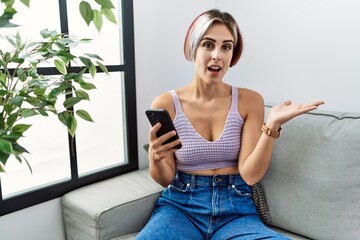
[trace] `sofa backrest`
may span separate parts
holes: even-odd
[[[283,133],[276,143],[269,168],[262,181],[268,200],[273,225],[313,239],[360,239],[360,113],[347,113],[323,111],[316,110],[302,115],[283,125]],[[270,106],[266,106],[266,112],[269,111]]]

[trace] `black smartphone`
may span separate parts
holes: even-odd
[[[164,109],[150,109],[145,112],[148,119],[151,125],[153,126],[158,122],[162,123],[161,124],[161,128],[157,131],[157,136],[159,137],[164,134],[169,132],[170,131],[176,130],[170,117],[169,113]],[[170,138],[162,144],[166,144],[178,139],[180,138],[176,132],[176,135]],[[182,145],[181,143],[177,145],[173,148],[179,149],[183,146]]]

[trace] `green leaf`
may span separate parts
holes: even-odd
[[[105,65],[97,61],[96,62],[102,71],[109,75],[108,71]]]
[[[95,85],[94,84],[83,81],[79,81],[81,87],[86,90],[96,89]]]
[[[21,116],[25,118],[28,117],[33,116],[38,114],[32,109],[23,109],[21,112]]]
[[[80,89],[79,89],[75,91],[75,93],[77,97],[82,99],[83,100],[90,100],[89,98],[89,94],[86,92]]]
[[[93,21],[96,28],[100,33],[101,28],[103,23],[102,16],[101,12],[97,10],[93,10],[93,14],[94,16]]]
[[[63,74],[67,74],[67,71],[66,66],[62,61],[56,59],[55,61],[54,59],[54,61],[55,66],[59,72]]]
[[[58,118],[60,121],[61,122],[67,127],[68,127],[68,123],[71,115],[68,111],[64,111],[58,114]]]
[[[103,61],[103,59],[99,56],[95,54],[85,53],[84,55],[89,57],[92,58],[97,59],[101,61]]]
[[[64,74],[64,78],[63,76],[64,80],[68,80],[73,79],[75,78],[77,74],[75,73],[69,73],[65,75]]]
[[[80,57],[80,59],[89,70],[92,64],[93,65],[90,59],[85,57],[80,56],[79,59]]]
[[[61,122],[67,127],[68,131],[71,136],[75,136],[74,135],[76,131],[77,126],[77,122],[74,116],[71,115],[68,111],[64,111],[64,112],[58,114],[58,117]]]
[[[0,147],[0,162],[4,165],[5,165],[10,155],[9,153],[5,153]],[[2,166],[1,168],[3,168]]]
[[[9,115],[8,119],[7,117],[7,122],[6,122],[8,127],[12,127],[13,125],[17,120],[18,116],[18,112],[16,112],[14,113]]]
[[[0,83],[5,89],[6,87],[6,81],[8,80],[6,74],[2,73],[0,69]]]
[[[81,1],[79,5],[79,7],[80,13],[83,18],[87,24],[88,26],[90,23],[93,19],[93,12],[90,4],[84,1]]]
[[[33,97],[29,96],[24,100],[26,101],[30,104],[35,107],[43,107],[44,105],[44,103],[37,97]]]
[[[77,110],[76,113],[77,115],[85,120],[90,122],[94,122],[90,115],[87,111],[83,110]]]
[[[15,63],[21,64],[24,63],[24,59],[22,58],[12,58],[11,61]]]
[[[40,42],[29,42],[26,44],[26,48],[36,47],[39,43]]]
[[[4,109],[7,114],[8,114],[12,113],[14,109],[12,105],[6,104],[5,106],[4,104]]]
[[[0,96],[3,96],[8,93],[8,91],[1,89],[0,90]]]
[[[27,72],[28,76],[29,76],[33,78],[39,78],[39,74],[37,72],[37,68],[33,67],[32,67],[28,70],[28,74]]]
[[[30,164],[28,160],[20,154],[16,154],[18,155],[15,155],[18,160],[22,163],[22,161],[21,156],[25,162],[26,163],[28,168],[29,168],[31,175],[33,172],[33,171]]]
[[[16,39],[16,49],[21,51],[24,46],[22,46],[21,39],[21,37],[18,31],[17,30]]]
[[[71,87],[71,85],[69,83],[65,82],[61,82],[59,86],[57,88],[51,89],[53,90],[49,93],[56,95],[54,96],[57,96],[62,93],[66,90],[70,89]]]
[[[14,47],[16,47],[16,44],[13,38],[15,37],[12,35],[10,36],[5,36],[6,40]]]
[[[0,172],[4,172],[2,173],[6,172],[4,168],[4,165],[2,164],[0,164]],[[1,157],[1,151],[0,154],[0,160],[2,160]],[[1,28],[1,23],[0,26]],[[1,22],[1,21],[0,20],[0,22]]]
[[[70,118],[70,126],[68,126],[68,131],[72,137],[74,136],[77,128],[77,121],[75,117],[71,115]]]
[[[103,7],[110,8],[110,9],[115,7],[113,5],[111,1],[112,0],[95,0],[95,2],[96,2]]]
[[[89,43],[93,41],[93,39],[83,38],[85,39],[80,39],[80,41],[78,42],[83,43]]]
[[[66,46],[75,44],[76,42],[72,39],[68,37],[63,37],[59,39],[56,41],[62,45],[65,45]]]
[[[56,50],[54,50],[50,48],[46,48],[46,50],[49,54],[49,57],[53,57],[58,55],[58,51]]]
[[[19,77],[20,81],[24,82],[25,81],[27,80],[27,75],[24,69],[23,68],[19,68],[17,71],[17,76]]]
[[[34,91],[34,94],[38,96],[39,97],[43,96],[45,94],[46,88],[37,87]]]
[[[37,110],[41,115],[46,117],[47,115],[48,117],[48,114],[45,110],[41,109],[37,109]]]
[[[64,50],[62,50],[58,51],[58,56],[64,58],[62,59],[66,59],[66,62],[73,60],[76,57],[70,53],[67,49]]]
[[[20,0],[22,3],[28,7],[30,6],[30,0]]]
[[[24,97],[20,96],[16,96],[10,100],[9,103],[14,105],[18,107],[21,107],[22,103],[23,103]]]
[[[102,12],[109,21],[113,23],[117,24],[117,22],[115,16],[112,11],[111,9],[104,7],[101,10]]]
[[[21,154],[25,153],[29,153],[25,148],[20,145],[16,143],[12,145],[13,149],[13,152],[18,155]]]
[[[83,75],[86,71],[86,70],[84,67],[76,76],[73,80],[76,82],[81,81],[83,77]]]
[[[51,36],[50,31],[48,29],[44,29],[40,31],[41,36],[44,38],[49,38],[47,37]]]
[[[0,139],[0,148],[2,152],[10,154],[14,151],[13,150],[11,142],[3,139]]]
[[[10,21],[17,12],[12,6],[14,4],[14,0],[3,0],[0,2],[5,3],[6,8],[3,10],[3,14],[0,17],[0,27],[14,27],[18,26],[18,25],[10,23]],[[3,9],[3,8],[4,7],[0,8]]]
[[[3,137],[3,138],[7,140],[10,140],[12,142],[16,141],[21,137],[23,136],[19,134],[10,134]]]
[[[91,74],[92,78],[94,78],[97,70],[95,66],[95,65],[92,64],[89,70],[90,74]]]
[[[12,128],[12,132],[16,134],[21,134],[21,135],[32,126],[28,124],[18,124],[16,125]]]
[[[69,108],[80,102],[83,99],[76,97],[70,97],[66,99],[63,104],[65,108]]]

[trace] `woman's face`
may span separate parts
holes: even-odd
[[[216,23],[211,27],[208,30],[204,35],[198,47],[196,52],[195,63],[195,67],[196,77],[201,79],[209,84],[215,84],[221,82],[230,65],[233,53],[234,43],[234,39],[227,27],[223,24]]]

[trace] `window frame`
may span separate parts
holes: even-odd
[[[122,15],[123,59],[123,63],[119,65],[106,65],[109,72],[124,72],[124,98],[125,102],[124,117],[126,124],[126,134],[128,162],[120,166],[116,166],[102,171],[79,177],[77,166],[76,145],[76,134],[74,141],[68,133],[64,132],[64,134],[68,134],[71,175],[71,179],[57,184],[30,191],[4,200],[2,195],[1,184],[1,176],[0,179],[0,216],[1,216],[60,197],[66,193],[75,189],[97,182],[111,178],[138,169],[138,154],[137,147],[138,143],[137,134],[137,125],[132,123],[137,123],[136,108],[136,95],[135,72],[134,35],[133,4],[133,0],[120,0]],[[65,33],[69,33],[68,26],[67,9],[66,0],[59,0],[59,4],[61,32]],[[52,75],[57,73],[56,67],[45,67],[38,68],[38,72],[44,75]],[[70,67],[68,71],[79,71],[81,67]],[[101,68],[97,68],[97,72],[102,72]]]

